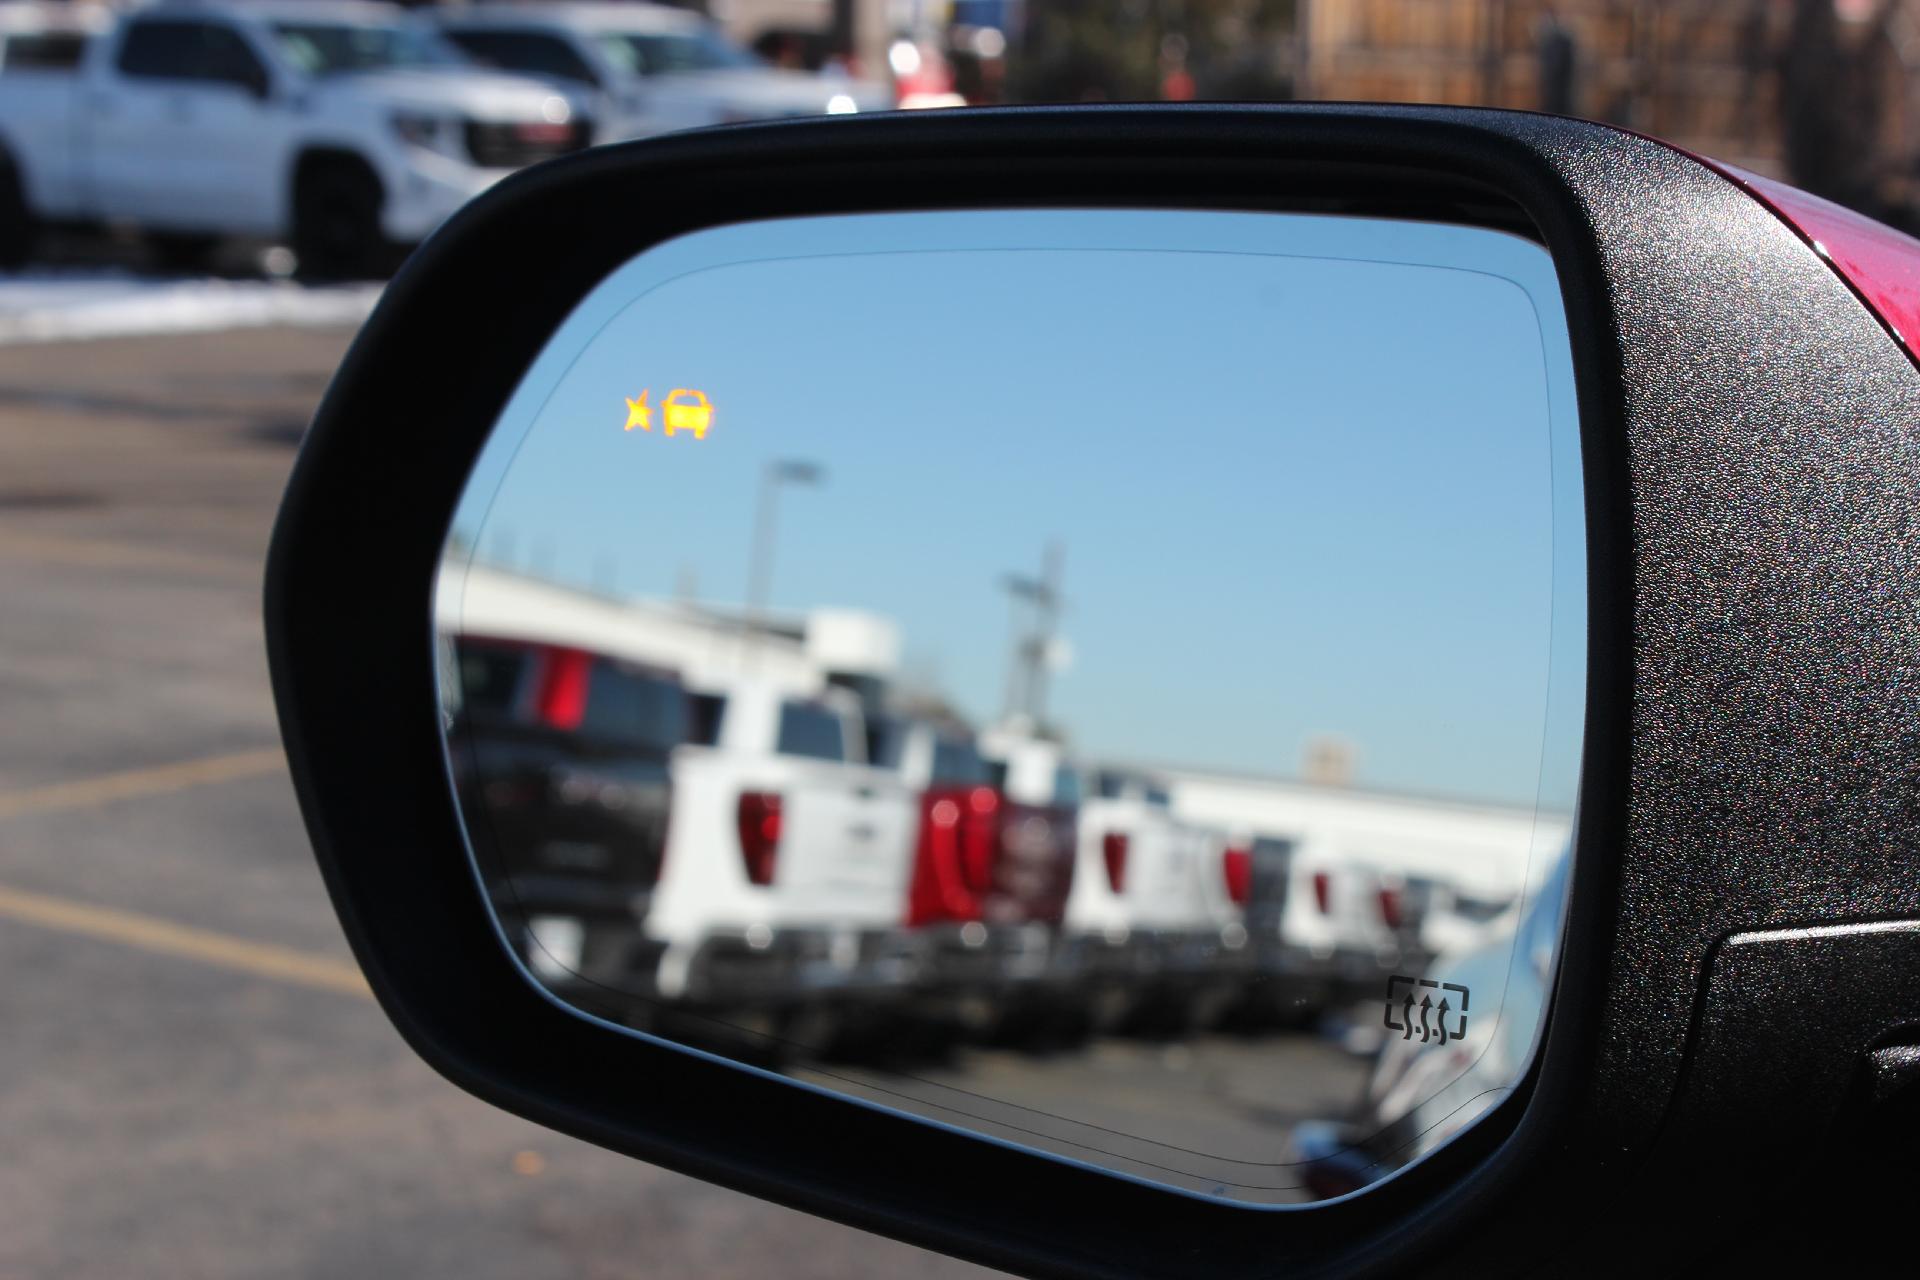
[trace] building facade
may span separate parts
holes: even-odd
[[[1901,220],[1913,205],[1914,169],[1920,142],[1915,89],[1920,70],[1920,4],[1913,0],[1401,0],[1299,0],[1292,57],[1296,96],[1321,100],[1428,102],[1540,110],[1606,120],[1766,174],[1787,178],[1880,216]]]

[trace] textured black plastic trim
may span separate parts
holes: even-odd
[[[1552,117],[1414,107],[1016,109],[756,126],[599,150],[523,173],[460,213],[396,279],[329,390],[292,480],[271,556],[266,615],[275,687],[301,802],[330,893],[384,1009],[422,1056],[462,1086],[511,1110],[616,1149],[855,1224],[1032,1274],[1085,1276],[1515,1270],[1583,1243],[1597,1210],[1652,1147],[1682,1072],[1694,1003],[1716,941],[1738,930],[1920,910],[1912,863],[1914,702],[1899,692],[1914,634],[1917,385],[1911,365],[1829,270],[1764,209],[1706,167],[1642,138]],[[535,995],[497,946],[471,878],[441,766],[426,607],[441,534],[482,435],[553,327],[609,270],[652,243],[701,226],[761,217],[890,209],[1059,205],[1358,210],[1528,228],[1554,253],[1574,341],[1587,483],[1590,616],[1588,714],[1572,910],[1549,1034],[1524,1105],[1511,1105],[1408,1174],[1353,1199],[1299,1212],[1262,1211],[1166,1192],[827,1097],[600,1028]]]

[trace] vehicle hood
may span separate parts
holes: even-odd
[[[835,95],[851,95],[862,110],[878,110],[892,105],[883,89],[836,78],[778,69],[739,68],[694,72],[678,72],[653,76],[644,82],[649,93],[663,98],[677,96],[700,99],[721,110],[756,116],[820,114]]]
[[[329,77],[316,83],[316,95],[373,102],[385,108],[443,116],[452,115],[483,122],[546,121],[548,105],[555,98],[567,103],[571,112],[578,113],[580,105],[568,95],[538,81],[514,75],[456,67],[443,68],[413,68],[350,73]]]

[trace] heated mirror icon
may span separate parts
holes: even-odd
[[[1385,1012],[1385,1026],[1391,1031],[1400,1032],[1403,1040],[1417,1036],[1421,1042],[1442,1045],[1465,1038],[1470,991],[1466,986],[1394,974],[1389,978]]]

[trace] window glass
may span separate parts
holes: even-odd
[[[71,70],[79,65],[86,46],[86,37],[80,33],[60,32],[15,35],[4,42],[4,57],[0,61],[0,70]]]
[[[717,31],[703,30],[696,32],[657,33],[603,33],[598,39],[604,55],[613,65],[630,74],[641,75],[757,67],[765,65],[755,54],[734,44]]]
[[[933,781],[949,785],[984,785],[989,779],[986,764],[970,741],[953,737],[941,736],[935,739],[933,767]]]
[[[599,78],[572,45],[560,37],[533,31],[490,31],[456,30],[448,33],[449,39],[476,59],[488,65],[525,74],[547,76],[595,85]]]
[[[595,664],[590,678],[589,693],[582,727],[590,732],[665,751],[687,740],[689,725],[687,699],[683,688],[676,682],[648,672],[604,660]]]
[[[779,754],[838,761],[847,759],[842,722],[839,716],[827,708],[811,703],[788,702],[782,705],[776,748]]]
[[[117,68],[128,77],[174,79],[190,78],[188,68],[192,58],[198,24],[174,22],[140,21],[129,24],[117,58]]]
[[[433,34],[407,26],[301,22],[274,24],[272,29],[284,57],[307,73],[320,76],[408,67],[458,64],[463,59]]]
[[[531,654],[529,650],[518,646],[466,641],[457,645],[463,705],[476,712],[504,714],[513,711],[517,705]]]
[[[867,720],[867,737],[870,762],[882,768],[897,770],[901,767],[907,734],[906,725],[896,717],[876,716]]]
[[[239,33],[230,28],[208,24],[199,29],[199,79],[244,87],[265,86],[268,82],[266,69]]]
[[[686,739],[691,744],[710,747],[717,745],[726,703],[724,696],[712,694],[692,694],[688,700],[689,724]]]
[[[118,69],[128,77],[224,84],[250,89],[264,89],[268,82],[267,71],[239,33],[228,26],[213,23],[171,20],[150,20],[131,23],[117,59]]]

